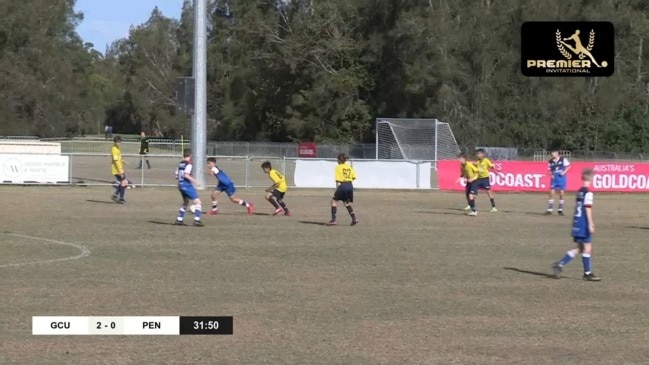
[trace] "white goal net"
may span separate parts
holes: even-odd
[[[447,159],[455,159],[460,152],[460,148],[448,123],[441,122],[436,119],[400,119],[378,118],[376,126],[376,159],[430,160],[435,161]]]

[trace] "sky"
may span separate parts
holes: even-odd
[[[102,53],[106,52],[106,47],[116,40],[128,36],[130,26],[144,23],[150,16],[153,9],[157,6],[166,17],[179,18],[182,8],[183,0],[77,0],[76,10],[84,13],[84,19],[77,29],[78,33],[84,41],[93,43],[96,50]]]

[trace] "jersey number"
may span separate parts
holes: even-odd
[[[576,206],[576,210],[575,217],[581,217],[582,215],[582,204],[580,203]]]
[[[281,180],[285,179],[284,178],[284,177],[281,173],[277,172],[276,173],[277,177]]]
[[[351,179],[351,169],[347,168],[345,168],[342,170],[343,176],[346,179]]]

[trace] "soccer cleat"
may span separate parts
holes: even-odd
[[[214,215],[218,214],[218,209],[211,209],[208,213],[208,215]]]
[[[202,222],[200,221],[195,220],[193,223],[194,226],[198,227],[202,227],[204,226]]]
[[[469,206],[468,204],[464,209],[465,211],[469,211],[471,208],[470,204]]]
[[[588,273],[590,274],[584,274],[583,279],[585,281],[593,281],[598,282],[596,281],[601,281],[601,278],[600,278],[596,276],[592,273]]]
[[[120,204],[126,204],[126,201],[123,199],[121,199],[117,202]]]
[[[273,215],[277,215],[282,213],[285,211],[281,208],[277,208],[274,212]]]
[[[358,220],[354,220],[351,222],[351,226],[354,226],[358,224],[359,222]]]
[[[560,275],[562,272],[562,268],[559,264],[559,262],[555,262],[552,266],[553,272],[553,274],[556,279],[560,279],[561,276]]]
[[[564,214],[562,210],[559,210],[558,213],[559,216],[564,216]]]
[[[254,207],[252,203],[251,205],[249,202],[247,209],[249,215],[253,215],[254,211]]]
[[[325,225],[329,226],[336,226],[337,224],[336,220],[332,220]]]
[[[185,226],[186,224],[182,221],[180,221],[176,220],[174,224],[174,225],[181,226]]]
[[[492,207],[492,209],[490,211],[491,213],[498,212],[498,209],[496,207]]]
[[[288,211],[285,211],[284,214],[284,216],[292,216],[292,213]]]
[[[477,211],[472,211],[468,213],[468,216],[477,216]]]
[[[112,195],[111,198],[114,202],[118,203],[119,201],[118,196],[116,195]]]

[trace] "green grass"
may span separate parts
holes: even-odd
[[[262,200],[263,190],[240,190],[241,197],[254,201],[259,215],[247,216],[244,209],[221,198],[221,215],[204,217],[205,228],[171,226],[179,203],[176,189],[153,188],[128,190],[126,207],[110,203],[111,189],[72,187],[31,188],[1,186],[0,195],[5,207],[19,207],[3,217],[0,230],[84,245],[91,250],[90,256],[79,260],[28,266],[1,267],[3,294],[0,304],[0,363],[33,364],[143,364],[147,363],[292,364],[555,364],[646,363],[649,291],[646,233],[649,228],[643,213],[649,201],[649,195],[597,195],[595,209],[597,228],[593,254],[594,272],[604,279],[599,283],[582,282],[580,259],[567,266],[563,280],[548,279],[549,265],[570,248],[570,217],[543,216],[546,196],[534,194],[498,194],[499,213],[489,214],[486,196],[478,197],[479,217],[465,217],[461,193],[358,191],[356,208],[361,224],[350,228],[348,214],[340,208],[338,228],[321,225],[329,219],[330,190],[290,190],[286,198],[294,217],[270,217],[271,207]],[[126,337],[32,337],[30,325],[33,315],[137,316],[142,315],[234,315],[234,336]],[[75,256],[75,249],[0,233],[0,265]],[[208,191],[200,193],[204,201],[210,201]]]

